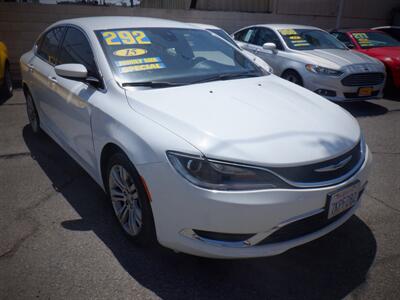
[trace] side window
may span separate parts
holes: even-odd
[[[243,38],[246,33],[248,30],[249,29],[246,29],[242,30],[238,32],[237,31],[234,35],[234,39],[238,41],[243,41]]]
[[[283,47],[281,41],[280,41],[278,36],[271,30],[266,28],[258,28],[255,38],[253,43],[256,45],[261,46],[266,43],[275,43],[277,47],[278,50],[283,50]]]
[[[38,43],[37,55],[47,61],[51,64],[56,64],[57,58],[58,49],[61,39],[62,39],[65,28],[63,27],[57,27],[44,34],[40,39]]]
[[[92,50],[88,41],[86,37],[80,30],[70,27],[68,28],[62,45],[60,51],[58,62],[58,64],[62,64],[73,63],[82,64],[86,67],[88,71],[88,75],[97,76],[98,74]]]
[[[241,41],[247,43],[251,43],[252,39],[254,38],[255,32],[255,28],[248,28],[236,33],[234,36],[235,38],[235,40]]]
[[[256,28],[250,28],[247,32],[243,39],[244,42],[249,43],[253,43],[253,40],[256,32]]]
[[[354,44],[346,33],[339,32],[335,32],[331,34],[334,36],[340,41],[348,47],[350,48],[354,48],[355,45]]]

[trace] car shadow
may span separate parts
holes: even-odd
[[[0,105],[4,104],[6,101],[12,98],[12,95],[9,96],[5,95],[1,90],[0,93]]]
[[[377,116],[385,114],[388,112],[388,109],[381,105],[366,101],[361,101],[357,102],[353,102],[343,103],[338,104],[343,108],[350,112],[354,117],[366,117]]]
[[[185,299],[189,298],[208,299],[225,299],[272,298],[341,299],[365,282],[368,271],[376,255],[377,245],[373,234],[367,225],[356,216],[332,233],[320,239],[275,257],[243,260],[213,260],[175,253],[160,246],[149,248],[142,248],[136,245],[121,231],[102,190],[79,165],[72,160],[58,145],[47,136],[36,137],[29,126],[23,128],[23,138],[34,159],[50,179],[54,187],[74,209],[81,218],[63,221],[61,225],[66,229],[74,231],[92,231],[111,251],[122,267],[139,283],[164,299]]]
[[[395,89],[391,90],[387,92],[385,92],[385,99],[395,101],[399,101],[400,103],[400,90],[393,90]]]

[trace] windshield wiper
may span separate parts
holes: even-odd
[[[208,82],[222,80],[226,80],[242,78],[249,77],[257,77],[261,76],[260,73],[252,71],[248,72],[236,73],[228,73],[220,74],[213,76],[205,78],[195,81],[191,82],[191,84],[198,83]]]
[[[169,87],[180,86],[184,84],[182,83],[165,82],[159,81],[146,81],[142,82],[130,82],[122,83],[123,88],[124,87],[128,86],[133,87],[143,87],[160,88],[164,88]]]

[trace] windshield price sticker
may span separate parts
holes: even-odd
[[[125,49],[122,49],[114,51],[113,54],[115,56],[123,57],[127,57],[140,56],[146,54],[148,51],[146,49],[136,48],[129,48]]]
[[[292,46],[299,47],[307,47],[311,45],[305,40],[300,37],[299,37],[300,39],[293,40],[289,41],[294,45]]]
[[[295,36],[299,34],[293,29],[280,29],[279,31],[282,35],[287,36],[291,36],[291,35]]]
[[[150,57],[146,58],[142,58],[126,60],[116,61],[115,64],[119,67],[134,65],[137,65],[151,63],[157,63],[162,62],[160,57]]]
[[[146,64],[129,66],[123,67],[119,69],[120,71],[120,73],[127,73],[140,71],[144,71],[161,69],[166,68],[166,65],[163,63],[155,63],[151,64]]]
[[[367,34],[365,33],[352,33],[353,37],[357,40],[361,47],[362,46],[373,46],[374,44],[369,38]]]
[[[135,31],[121,30],[119,31],[105,31],[100,33],[103,37],[107,45],[111,46],[124,45],[133,45],[137,44],[140,45],[151,44],[151,40],[147,37],[143,31]]]

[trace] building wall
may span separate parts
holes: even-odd
[[[288,23],[312,25],[327,29],[335,27],[336,18],[334,9],[336,0],[318,0],[326,9],[317,8],[312,5],[313,0],[273,0],[272,13],[248,13],[217,11],[191,10],[167,9],[141,8],[64,5],[40,5],[30,4],[0,3],[0,40],[4,41],[9,49],[13,79],[20,79],[18,63],[20,56],[31,48],[37,36],[49,25],[58,20],[77,17],[111,15],[122,16],[145,16],[172,19],[187,22],[207,23],[222,27],[230,33],[244,26],[263,23]],[[389,13],[392,6],[398,3],[398,0],[387,0],[378,5],[379,1],[375,0],[347,0],[342,23],[343,27],[369,27],[388,24],[390,17]],[[369,13],[369,8],[360,5],[371,1],[373,10]],[[304,3],[299,6],[299,2]]]

